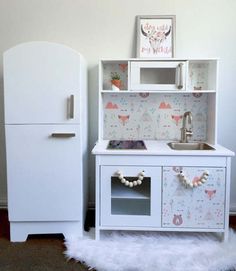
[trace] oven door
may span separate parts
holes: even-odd
[[[161,224],[161,167],[125,166],[101,166],[101,226],[137,226],[135,227],[144,226],[152,226],[159,227]],[[121,176],[127,181],[133,185],[129,185],[121,182]],[[142,178],[142,183],[136,184],[137,180]],[[140,178],[142,172],[144,172],[144,176]]]

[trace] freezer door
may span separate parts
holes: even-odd
[[[8,199],[9,217],[10,221],[79,221],[81,217],[82,200],[81,195],[81,177],[82,173],[81,162],[81,154],[79,134],[79,125],[6,125],[7,163]]]
[[[80,62],[81,56],[73,50],[63,45],[46,42],[31,42],[22,44],[10,49],[4,53],[4,89],[5,111],[5,123],[48,123],[52,124],[57,123],[79,123],[80,92],[83,91],[80,87],[80,72],[81,74]]]

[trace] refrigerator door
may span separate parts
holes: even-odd
[[[75,51],[63,45],[46,42],[29,42],[17,46],[10,49],[4,53],[4,89],[5,111],[5,124],[34,123],[48,123],[52,124],[73,123],[79,123],[80,85],[80,62],[81,56]]]
[[[82,204],[81,191],[81,178],[82,166],[79,160],[81,150],[79,136],[79,125],[6,125],[7,151],[8,197],[9,221],[16,221],[77,221],[81,220],[81,208]]]

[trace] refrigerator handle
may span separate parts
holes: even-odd
[[[69,118],[72,119],[74,118],[74,95],[70,95],[70,97],[69,102],[70,100],[69,107]]]

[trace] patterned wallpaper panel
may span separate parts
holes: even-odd
[[[193,135],[191,140],[200,141],[206,141],[207,125],[207,103],[208,95],[205,93],[175,94],[131,93],[109,93],[103,94],[104,124],[104,139],[125,139],[166,140],[180,140],[180,128],[182,127],[183,115],[185,111],[191,111],[193,116]]]
[[[223,228],[224,226],[225,191],[225,168],[217,168],[183,167],[163,167],[163,198],[162,221],[162,227],[184,227],[207,228]],[[193,189],[184,187],[184,185],[180,182],[178,174],[181,169],[187,178],[192,182],[198,181],[206,169],[210,173],[206,183]]]

